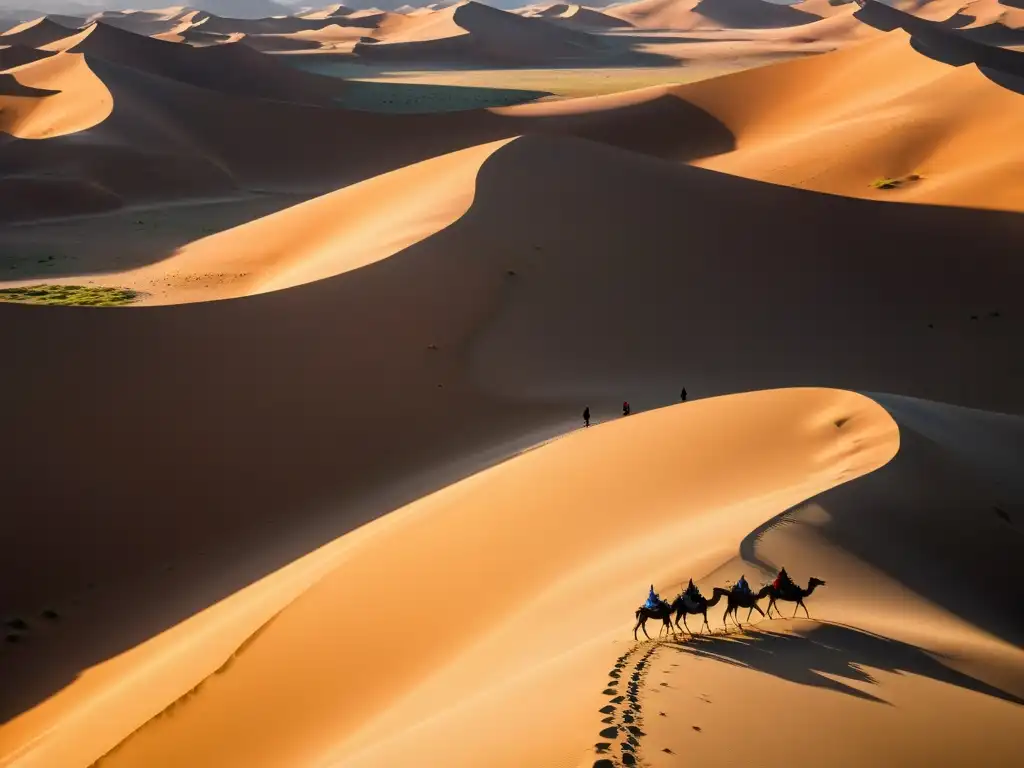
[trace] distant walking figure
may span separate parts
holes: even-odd
[[[590,410],[588,405],[584,410],[582,415],[586,427],[590,427]]]
[[[622,407],[623,412],[623,416],[627,416],[630,415],[630,406],[628,401],[624,401]]]
[[[685,402],[687,398],[687,392],[685,388],[686,387],[682,388],[680,397],[682,402]]]

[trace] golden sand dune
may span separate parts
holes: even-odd
[[[406,765],[439,762],[450,765],[580,764],[599,730],[599,692],[617,655],[635,663],[627,640],[637,584],[652,581],[666,592],[693,574],[706,590],[757,566],[735,562],[737,552],[761,564],[800,561],[799,575],[819,573],[830,583],[809,602],[815,615],[833,623],[778,622],[749,641],[780,644],[809,635],[808,648],[779,652],[773,675],[814,685],[814,641],[824,642],[835,656],[823,670],[846,681],[785,689],[748,670],[737,678],[732,666],[693,672],[719,704],[742,691],[763,706],[770,702],[819,727],[834,726],[838,706],[845,724],[798,766],[848,754],[866,758],[870,746],[852,736],[865,727],[885,727],[898,755],[918,754],[922,718],[940,716],[967,729],[942,728],[929,736],[929,747],[964,755],[981,747],[996,761],[1012,756],[1021,652],[1000,636],[997,595],[986,606],[975,591],[1015,555],[999,520],[966,514],[961,502],[985,497],[965,475],[971,468],[897,427],[881,408],[858,395],[824,390],[788,390],[708,400],[572,435],[415,503],[313,553],[106,665],[0,731],[1,744],[24,765],[83,764],[102,754],[111,765],[249,764]],[[906,569],[907,547],[932,564],[967,538],[987,555],[981,570],[973,561],[952,578],[941,567]],[[643,705],[687,718],[685,694],[668,678],[670,690]],[[699,714],[702,729],[722,747],[731,709]],[[422,637],[414,646],[391,628],[396,604]],[[654,727],[641,746],[651,753],[673,736]],[[844,661],[877,669],[869,689]],[[877,482],[856,479],[890,460],[900,446],[901,452]],[[689,664],[668,647],[653,662]],[[840,483],[852,483],[799,509],[794,506]],[[768,725],[751,726],[771,744],[782,737]],[[939,488],[919,482],[922,473],[942,478]],[[886,502],[885,516],[863,508]],[[693,453],[693,443],[714,444],[714,449]],[[874,708],[889,698],[899,702],[899,708]],[[277,702],[283,695],[294,703],[283,712]],[[971,603],[939,604],[943,595]],[[878,547],[878,531],[887,530],[885,549]],[[941,715],[928,705],[941,695]],[[776,534],[780,521],[796,530]],[[366,631],[352,632],[353,616]],[[259,695],[271,683],[277,695]]]
[[[538,17],[572,26],[595,29],[624,27],[629,26],[628,22],[608,15],[600,11],[576,4],[566,4],[562,3],[545,7],[526,15]]]
[[[63,26],[45,17],[33,20],[12,28],[0,35],[0,44],[7,45],[20,45],[38,48],[76,33],[76,29]]]
[[[257,19],[242,19],[224,18],[210,14],[202,24],[204,31],[223,34],[240,33],[248,35],[265,34],[273,34],[277,35],[321,29],[329,23],[322,19],[306,17],[285,16],[273,18]]]
[[[61,52],[11,69],[4,77],[23,87],[23,91],[7,89],[0,95],[0,131],[24,139],[46,139],[78,132],[96,126],[109,116],[113,108],[113,99],[108,89],[89,67],[83,55]]]
[[[348,16],[354,11],[341,4],[336,4],[321,8],[295,14],[299,18],[318,20],[325,20]]]
[[[0,47],[0,71],[24,65],[52,55],[53,53],[22,45],[15,44]]]
[[[136,70],[200,87],[244,96],[316,104],[328,103],[340,93],[344,85],[339,80],[294,70],[243,45],[224,45],[198,49],[135,34],[101,23],[95,23],[79,33],[44,46],[48,50],[62,50],[76,52]]]
[[[549,63],[593,56],[600,48],[600,42],[585,32],[554,24],[539,18],[526,18],[471,1],[421,16],[398,16],[392,28],[381,26],[378,42],[357,43],[353,51],[358,56],[375,59],[384,58],[404,60],[431,59],[454,60],[483,60],[509,63],[538,62]]]
[[[1024,158],[1011,137],[1024,128],[1024,96],[997,83],[971,63],[955,68],[916,52],[907,33],[899,29],[873,41],[832,54],[742,73],[678,88],[676,94],[718,118],[736,137],[736,151],[698,162],[707,168],[823,191],[879,199],[1024,210],[1024,190],[1011,181],[1024,167]],[[898,189],[872,187],[874,181],[893,179]]]
[[[637,0],[639,1],[611,7],[605,11],[607,15],[624,20],[639,28],[660,28],[684,30],[733,28],[737,29],[791,27],[816,21],[818,17],[789,6],[770,3],[763,0]]]
[[[170,32],[184,21],[190,22],[194,20],[197,13],[184,7],[173,7],[150,11],[109,11],[98,14],[90,18],[89,22],[99,22],[141,35],[155,35]]]

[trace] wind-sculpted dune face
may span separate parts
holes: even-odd
[[[52,55],[52,52],[44,51],[39,49],[17,44],[0,46],[0,70],[5,70],[24,65]]]
[[[102,123],[113,111],[113,99],[109,90],[90,68],[84,56],[78,54],[61,53],[42,57],[19,67],[4,76],[10,85],[0,96],[0,131],[21,139],[46,140],[86,130]]]
[[[573,4],[556,4],[526,15],[532,17],[541,18],[568,26],[593,29],[603,29],[627,27],[631,26],[628,22],[582,6]]]
[[[5,489],[7,502],[40,510],[12,521],[21,546],[0,562],[6,602],[32,605],[76,593],[83,581],[135,590],[115,603],[123,615],[186,588],[162,569],[185,562],[201,531],[204,555],[187,569],[197,578],[223,566],[242,543],[267,559],[239,565],[238,584],[251,586],[235,598],[115,660],[47,702],[17,734],[40,765],[64,754],[118,765],[295,763],[309,756],[346,765],[491,764],[510,766],[569,763],[591,739],[593,685],[627,636],[643,573],[662,584],[717,569],[765,520],[887,463],[900,438],[885,411],[862,396],[818,390],[754,393],[638,415],[567,437],[367,526],[258,584],[257,578],[368,520],[374,490],[508,440],[566,430],[575,401],[606,403],[624,389],[642,391],[652,404],[676,399],[680,354],[703,392],[748,390],[817,381],[873,390],[909,391],[1006,409],[1024,408],[1017,374],[1002,377],[1022,326],[1012,315],[971,327],[971,306],[1011,307],[1018,288],[1004,250],[1023,225],[993,212],[887,205],[763,184],[568,138],[527,137],[470,149],[397,172],[216,237],[193,253],[210,273],[256,272],[291,288],[235,300],[140,310],[36,312],[34,307],[0,306],[0,341],[13,374],[0,378],[0,393],[8,402],[48,401],[50,409],[13,411],[6,424],[21,436]],[[551,739],[523,740],[516,731],[458,740],[504,712],[525,727],[539,709],[559,725]],[[392,626],[395,607],[361,586],[372,580],[384,592],[405,594],[406,619],[428,638],[411,649],[402,634],[351,629]],[[90,666],[88,638],[78,633],[61,671]],[[1008,706],[969,721],[990,737],[1009,723]],[[832,566],[818,575],[844,595],[829,571],[865,575],[831,549]],[[296,705],[286,711],[256,693],[269,683]],[[90,603],[93,638],[114,623]],[[152,717],[206,680],[172,717]],[[90,690],[104,691],[106,708],[80,709]],[[865,593],[844,592],[847,600],[864,616]],[[429,598],[472,583],[451,602]],[[57,398],[66,381],[76,381],[76,398]],[[364,662],[354,667],[337,650],[342,644]],[[566,238],[566,222],[588,221]],[[44,482],[61,466],[61,486]],[[968,250],[972,269],[957,269]]]
[[[1012,138],[1024,125],[1024,99],[1010,87],[999,84],[999,74],[970,64],[958,67],[948,65],[931,42],[919,51],[915,36],[898,29],[860,45],[830,54],[730,75],[720,79],[679,87],[674,93],[715,116],[736,135],[736,151],[698,161],[704,167],[817,190],[879,199],[1024,211],[1024,198],[1012,178],[1024,161],[1024,152]]]
[[[119,65],[206,89],[221,91],[232,95],[316,104],[330,103],[345,87],[341,81],[296,70],[242,45],[223,45],[197,48],[138,35],[97,22],[77,34],[50,44],[47,49],[80,53]]]
[[[685,30],[734,28],[739,29],[778,28],[797,26],[817,21],[819,17],[787,5],[781,5],[758,0],[639,0],[635,2],[611,7],[604,11],[608,16],[624,20],[639,28],[659,28]]]
[[[584,59],[597,53],[602,47],[600,41],[584,32],[563,27],[538,18],[526,18],[474,2],[469,2],[420,17],[406,18],[394,34],[382,33],[380,42],[357,44],[353,50],[356,55],[368,58],[409,59],[485,60],[508,63],[547,62],[574,59]]]
[[[44,17],[12,28],[0,35],[0,45],[19,45],[36,48],[42,47],[76,33],[76,28],[63,26]]]

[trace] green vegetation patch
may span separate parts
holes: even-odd
[[[917,174],[913,174],[900,178],[891,178],[885,177],[877,179],[872,182],[870,186],[876,189],[887,190],[896,189],[906,185],[920,180],[921,176]]]
[[[98,306],[102,307],[121,306],[132,303],[141,297],[139,293],[129,289],[98,286],[41,284],[0,289],[0,302],[12,302],[45,305],[74,306]]]
[[[349,109],[373,112],[417,114],[461,111],[508,106],[536,100],[551,95],[549,92],[519,89],[383,82],[349,81],[344,95],[336,102]]]

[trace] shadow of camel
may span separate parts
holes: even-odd
[[[1024,706],[1024,699],[946,666],[934,657],[916,646],[840,624],[817,623],[798,634],[786,634],[770,631],[758,631],[754,634],[695,638],[685,643],[665,644],[678,652],[759,671],[791,682],[823,688],[880,704],[892,705],[880,697],[833,678],[842,678],[850,682],[879,684],[863,667],[869,667],[889,672],[914,674]]]

